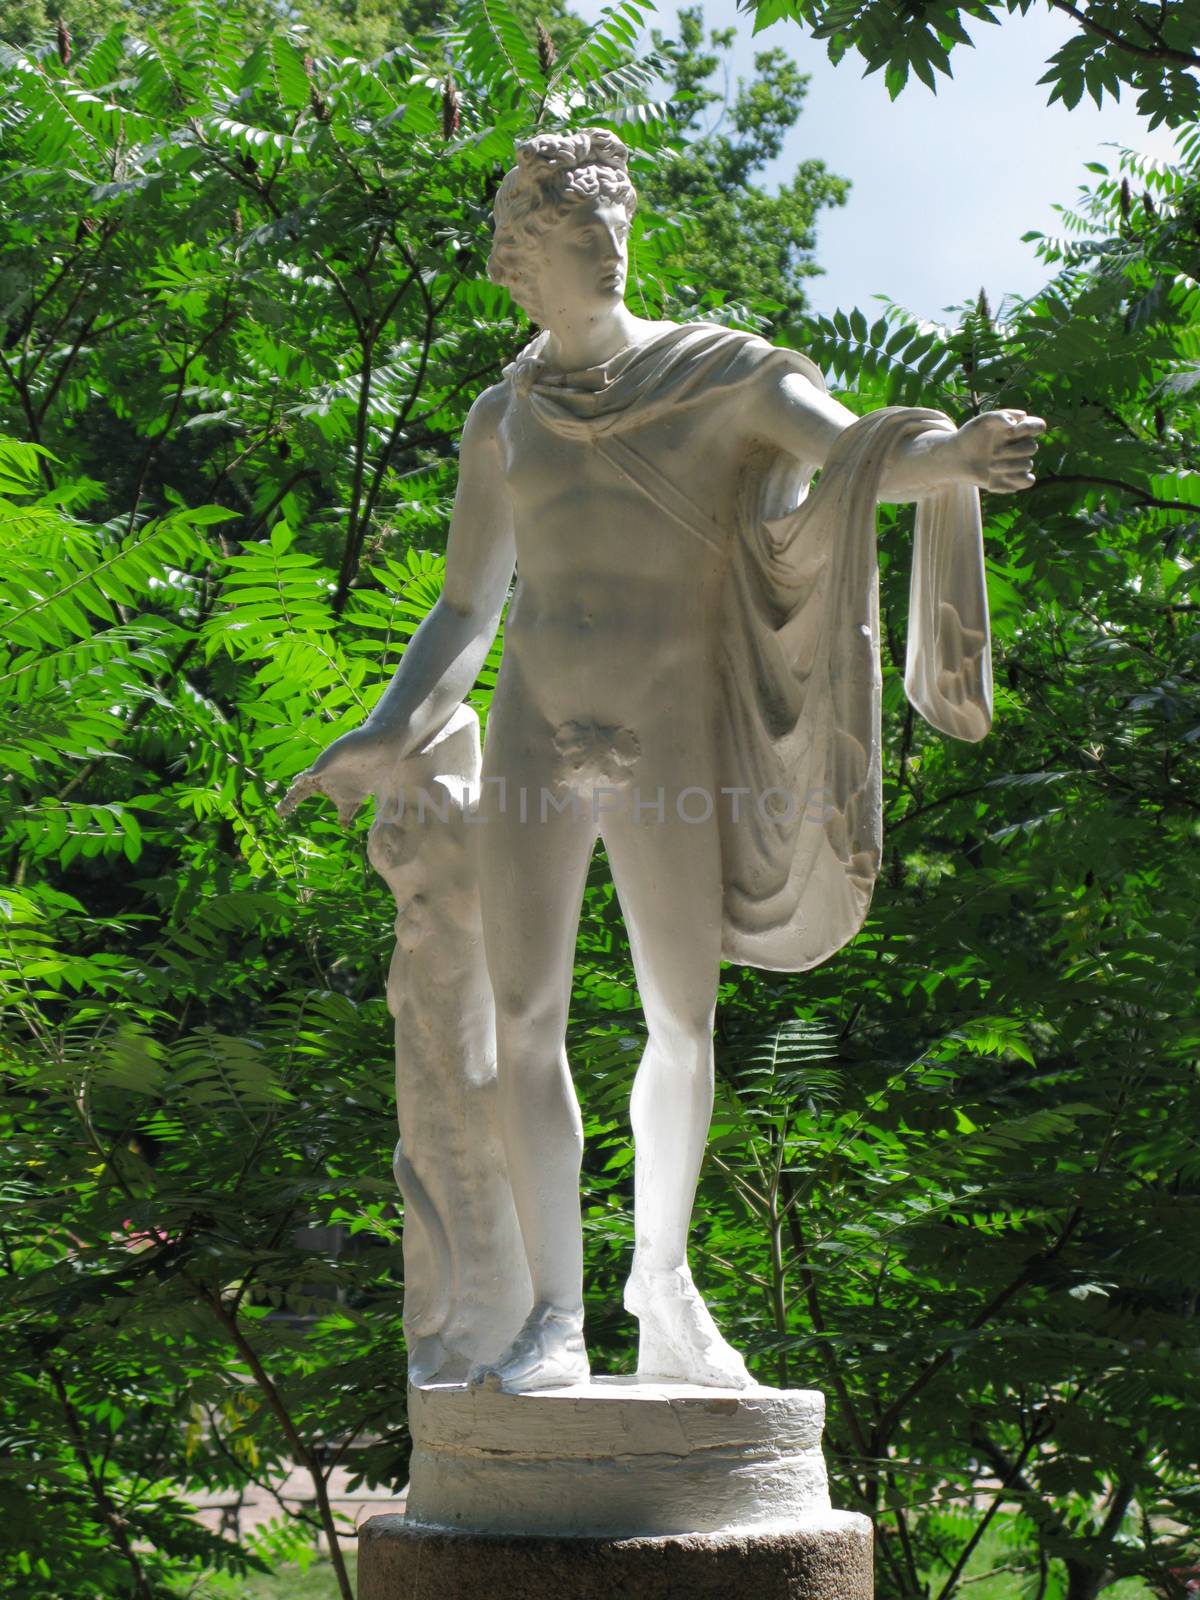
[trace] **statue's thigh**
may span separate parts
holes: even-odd
[[[716,816],[687,822],[668,800],[660,822],[656,813],[643,813],[637,821],[628,813],[617,815],[605,827],[604,838],[616,889],[629,934],[640,993],[649,1018],[658,1009],[686,1027],[710,1028],[720,969],[722,893],[720,842]],[[698,815],[705,807],[684,804],[685,814]]]
[[[535,785],[523,805],[519,794],[492,786],[481,802],[476,840],[486,960],[500,1017],[565,1010],[569,1000],[579,913],[596,831],[585,807],[538,807]]]

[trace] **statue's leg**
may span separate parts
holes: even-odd
[[[629,935],[649,1039],[634,1084],[630,1111],[635,1144],[635,1255],[625,1301],[641,1320],[640,1374],[745,1388],[751,1381],[741,1357],[721,1337],[693,1283],[687,1263],[688,1230],[712,1112],[713,1090],[713,1026],[720,967],[721,927],[721,858],[716,815],[705,817],[707,791],[693,789],[682,801],[683,818],[672,801],[679,788],[666,785],[661,820],[657,809],[620,807],[605,822],[604,837]]]
[[[720,852],[715,822],[681,822],[667,800],[661,822],[655,809],[646,809],[636,821],[625,807],[605,819],[604,835],[618,896],[629,934],[640,997],[648,1029],[648,1044],[632,1090],[631,1114],[637,1153],[635,1176],[637,1265],[648,1270],[673,1270],[685,1265],[690,1217],[712,1111],[713,1083],[713,1027],[720,966]]]
[[[581,1117],[566,1058],[565,1040],[579,911],[596,832],[586,805],[571,803],[561,812],[540,797],[553,792],[554,770],[549,763],[542,773],[525,763],[501,799],[495,788],[486,795],[478,837],[481,901],[487,963],[495,1004],[499,1114],[513,1195],[533,1287],[534,1311],[508,1351],[474,1378],[517,1390],[545,1387],[586,1377],[587,1364],[582,1341],[582,1242],[579,1187],[583,1140]],[[518,784],[525,785],[525,802],[520,802]]]

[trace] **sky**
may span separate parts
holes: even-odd
[[[856,52],[832,67],[821,45],[794,23],[780,22],[754,37],[750,18],[736,11],[735,0],[707,0],[705,25],[737,28],[732,76],[751,77],[755,53],[775,46],[787,51],[811,80],[805,106],[780,159],[762,179],[770,188],[805,159],[816,158],[853,183],[846,207],[820,213],[816,258],[826,275],[809,280],[809,299],[817,311],[871,306],[874,296],[884,295],[927,319],[985,289],[995,307],[1006,294],[1030,295],[1051,275],[1021,236],[1034,229],[1053,234],[1062,231],[1053,206],[1074,204],[1089,161],[1115,162],[1114,144],[1169,158],[1173,140],[1164,128],[1150,132],[1130,98],[1098,107],[1088,98],[1072,111],[1046,103],[1050,87],[1037,85],[1051,54],[1074,30],[1070,20],[1046,8],[995,26],[972,25],[978,49],[955,48],[952,80],[939,77],[936,97],[915,78],[894,103],[889,99],[880,73],[866,77]],[[572,10],[593,21],[606,0],[572,0]],[[657,25],[669,35],[677,7],[662,5]]]

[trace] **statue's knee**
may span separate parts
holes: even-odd
[[[495,1011],[497,1050],[502,1065],[506,1060],[544,1054],[551,1049],[556,1056],[561,1048],[566,1025],[566,1009],[561,1000],[526,989],[498,987],[495,994]]]
[[[714,1011],[709,1004],[689,1008],[681,1006],[663,1010],[647,1016],[650,1042],[656,1052],[688,1071],[702,1073],[711,1072]]]

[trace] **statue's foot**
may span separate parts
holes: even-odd
[[[588,1381],[590,1370],[582,1335],[583,1313],[565,1312],[544,1301],[535,1306],[511,1345],[496,1361],[472,1369],[469,1379],[470,1387],[519,1393],[566,1386]]]
[[[408,1343],[408,1382],[415,1387],[420,1387],[438,1382],[442,1375],[442,1369],[451,1355],[438,1333],[430,1333],[411,1339]]]
[[[432,1335],[417,1341],[409,1350],[408,1377],[409,1384],[418,1388],[446,1384],[459,1384],[467,1380],[470,1364],[469,1359],[459,1351],[446,1346],[438,1336]]]
[[[738,1389],[753,1387],[755,1383],[739,1353],[722,1337],[686,1266],[677,1269],[655,1270],[634,1269],[625,1287],[624,1304],[640,1321],[638,1377]]]

